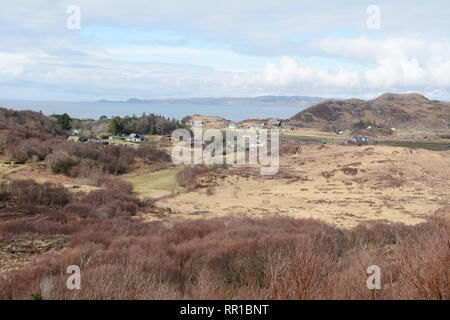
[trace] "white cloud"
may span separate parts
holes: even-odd
[[[16,54],[0,52],[0,75],[7,76],[11,76],[15,77],[22,73],[25,66],[30,62],[26,55],[22,54]]]
[[[112,25],[116,28],[129,28],[140,27],[156,30],[168,30],[177,35],[177,43],[141,43],[121,45],[111,33],[104,42],[86,37],[82,32],[66,30],[67,6],[74,1],[36,0],[32,1],[19,0],[2,4],[0,17],[0,89],[18,86],[16,92],[26,92],[27,85],[33,94],[39,89],[51,99],[54,92],[61,96],[82,99],[143,97],[170,97],[275,94],[306,94],[328,96],[365,96],[386,91],[420,91],[441,98],[448,98],[450,89],[450,41],[448,37],[448,19],[450,8],[444,0],[412,4],[408,1],[377,1],[382,11],[381,29],[370,33],[366,28],[366,8],[371,3],[363,1],[348,1],[339,6],[328,6],[312,1],[249,1],[231,0],[226,2],[196,1],[153,1],[135,0],[125,1],[75,1],[81,8],[83,28],[90,25]],[[194,48],[185,34],[207,45],[203,48]],[[333,66],[319,63],[313,66],[308,58],[328,59]],[[308,40],[292,41],[295,36]],[[14,98],[12,90],[9,97]]]
[[[261,84],[269,87],[281,89],[284,87],[291,88],[300,86],[308,88],[309,87],[331,87],[335,88],[352,87],[359,85],[359,77],[357,72],[353,72],[340,68],[337,72],[333,73],[328,71],[310,67],[303,66],[294,58],[284,56],[286,57],[281,57],[279,65],[272,64],[268,64],[263,72],[255,77],[261,79]]]

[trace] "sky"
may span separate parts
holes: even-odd
[[[429,98],[450,101],[450,6],[447,0],[348,1],[232,0],[223,1],[183,0],[69,0],[15,0],[2,3],[0,11],[0,99],[33,100],[88,101],[103,99],[120,100],[131,98],[172,98],[277,95],[297,95],[342,98],[355,97],[369,100],[385,92],[420,92]]]

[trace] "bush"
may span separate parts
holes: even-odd
[[[188,187],[195,186],[195,185],[197,181],[197,177],[206,173],[210,172],[212,169],[204,165],[196,165],[192,167],[189,166],[184,168],[177,173],[176,178],[177,181],[180,186],[184,187]]]
[[[47,299],[195,299],[199,298],[228,299],[449,299],[450,255],[450,224],[448,207],[423,223],[413,226],[380,222],[364,223],[354,228],[342,230],[317,220],[276,217],[257,219],[176,220],[149,223],[130,217],[145,204],[131,194],[128,183],[105,177],[103,183],[104,189],[73,196],[67,201],[52,201],[60,206],[51,212],[48,207],[43,213],[33,208],[34,215],[42,215],[41,219],[29,220],[24,217],[10,221],[0,222],[0,239],[17,239],[24,234],[39,235],[67,235],[66,248],[56,254],[48,253],[33,263],[3,274],[0,283],[0,299],[29,299],[31,293],[36,293]],[[37,184],[31,181],[20,181],[13,184],[2,184],[1,189],[8,197],[13,196],[20,199],[43,188],[42,197],[31,196],[32,203],[48,203],[49,194],[58,199],[58,186]],[[67,291],[65,269],[70,264],[79,265],[83,271],[83,287],[75,292]],[[367,267],[374,264],[382,268],[382,290],[367,290]],[[50,292],[45,285],[49,280],[55,285]]]
[[[72,197],[66,188],[61,185],[54,184],[49,182],[40,185],[33,180],[15,180],[7,186],[8,193],[16,198],[19,205],[34,206],[40,205],[47,206],[64,205],[70,202]]]
[[[167,162],[171,160],[170,156],[165,152],[154,147],[147,145],[140,145],[137,151],[137,155],[146,163],[163,162]]]
[[[57,151],[47,157],[47,168],[50,173],[57,174],[61,173],[67,175],[71,173],[73,168],[78,164],[79,160],[66,152],[61,151]]]

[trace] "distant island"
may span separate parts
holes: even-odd
[[[199,98],[179,98],[157,99],[142,99],[132,98],[125,101],[121,101],[101,100],[96,102],[111,103],[132,103],[155,104],[175,104],[198,105],[210,105],[233,106],[269,106],[292,107],[308,107],[324,101],[325,99],[319,97],[297,96],[284,96],[266,95],[268,96],[248,97],[225,97],[215,98],[211,97]]]

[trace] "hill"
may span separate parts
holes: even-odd
[[[323,98],[302,96],[282,96],[266,95],[268,96],[248,97],[241,97],[239,98],[231,97],[211,98],[213,97],[199,98],[173,99],[139,99],[133,98],[120,102],[153,104],[175,104],[198,105],[209,105],[232,106],[279,106],[300,107],[305,108],[325,100]],[[116,101],[100,100],[103,102],[118,102]]]
[[[375,99],[367,101],[358,99],[340,100],[327,100],[306,109],[291,117],[290,124],[305,127],[324,129],[336,128],[341,129],[346,129],[351,127],[351,125],[362,120],[367,121],[388,127],[402,128],[429,129],[443,130],[450,129],[450,103],[433,100],[428,99],[422,95],[417,93],[407,94],[398,94],[388,93],[380,96]]]

